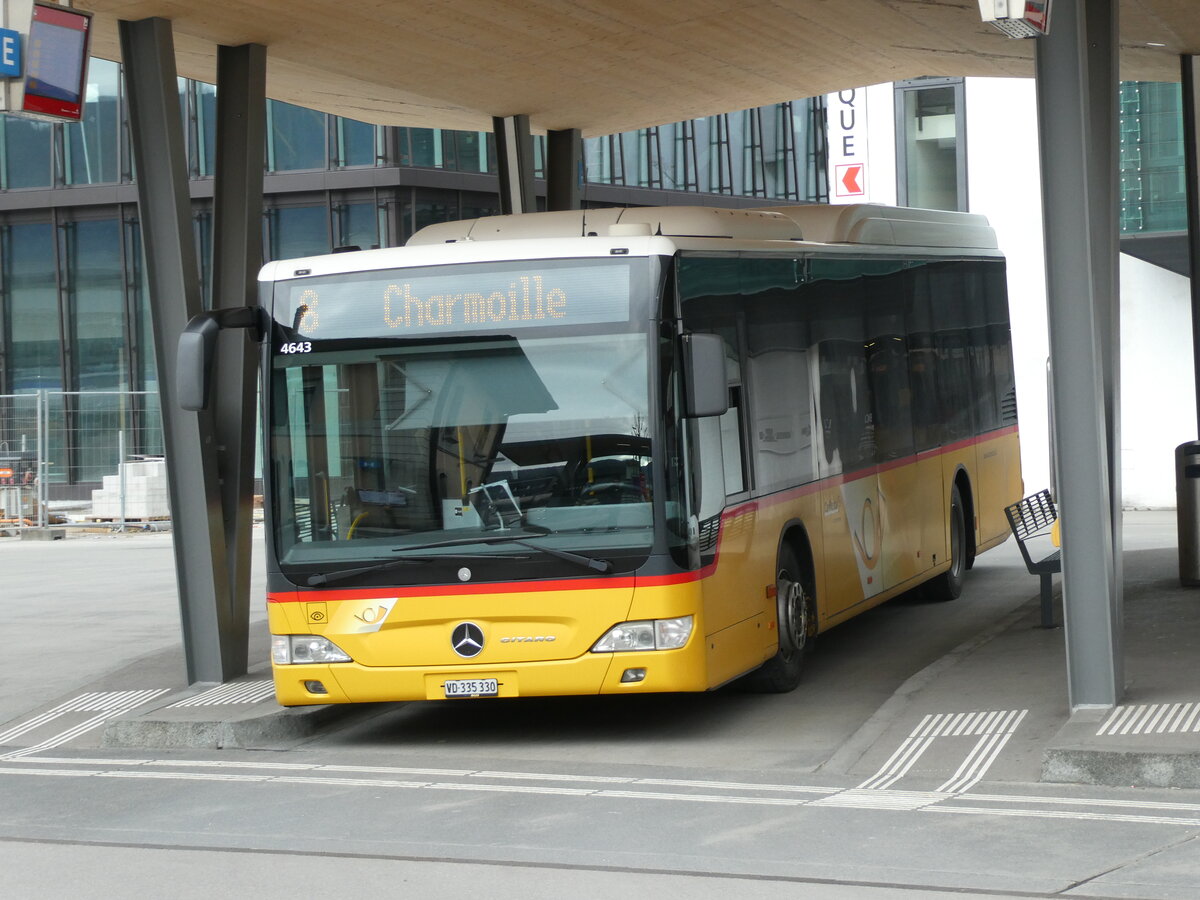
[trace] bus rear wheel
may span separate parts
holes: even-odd
[[[814,602],[805,587],[804,573],[793,549],[785,547],[780,554],[776,586],[778,649],[777,654],[758,669],[744,677],[743,686],[748,690],[760,693],[786,693],[795,689],[800,682],[804,658],[811,648],[815,627]]]
[[[950,569],[928,582],[926,591],[928,598],[936,602],[944,602],[956,599],[961,595],[966,568],[967,546],[967,539],[964,507],[960,490],[956,483],[952,488],[949,520],[950,542]]]

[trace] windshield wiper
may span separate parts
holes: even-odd
[[[316,573],[308,577],[307,582],[308,586],[318,586],[343,580],[354,576],[422,562],[426,562],[448,558],[443,556],[431,556],[427,555],[383,560],[370,565],[340,570],[330,573]],[[517,556],[489,554],[464,554],[453,557],[460,559],[515,559],[528,558]]]
[[[430,549],[478,544],[489,544],[512,543],[550,555],[604,574],[612,572],[612,562],[529,542],[521,535],[497,534],[493,535],[448,540],[417,545],[410,547],[396,548],[393,552],[402,553],[418,552]],[[538,535],[551,533],[549,529],[526,524],[526,529]]]
[[[497,534],[432,542],[393,549],[394,553],[411,554],[439,548],[485,544],[513,543],[587,568],[606,575],[613,570],[610,561],[527,542],[521,535]],[[307,580],[308,586],[319,586],[343,580],[355,576],[416,563],[452,559],[520,559],[521,557],[490,554],[448,554],[444,555],[401,556],[397,558],[380,561],[371,565],[341,570],[327,574],[319,573],[310,575]],[[537,534],[550,533],[548,528],[544,530],[539,526],[526,526]]]

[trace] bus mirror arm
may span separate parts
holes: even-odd
[[[685,382],[685,416],[693,418],[723,415],[729,407],[729,394],[725,363],[724,341],[719,335],[707,334],[685,334],[682,339]]]
[[[261,307],[245,306],[208,311],[195,316],[189,321],[179,339],[176,370],[176,386],[180,407],[197,412],[208,407],[213,362],[216,354],[217,338],[221,330],[231,328],[252,328],[254,341],[262,342],[269,324],[266,312]]]

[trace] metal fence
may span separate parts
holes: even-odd
[[[155,392],[105,391],[40,391],[0,396],[0,529],[15,529],[53,525],[109,525],[120,529],[133,522],[161,521],[168,518],[159,399]]]

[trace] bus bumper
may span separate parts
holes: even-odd
[[[371,667],[348,663],[273,666],[277,701],[284,706],[366,702],[384,702],[447,699],[445,681],[497,681],[497,697],[548,696],[701,691],[708,689],[701,636],[693,635],[688,645],[678,650],[611,653],[589,653],[576,659],[521,663],[513,666]]]

